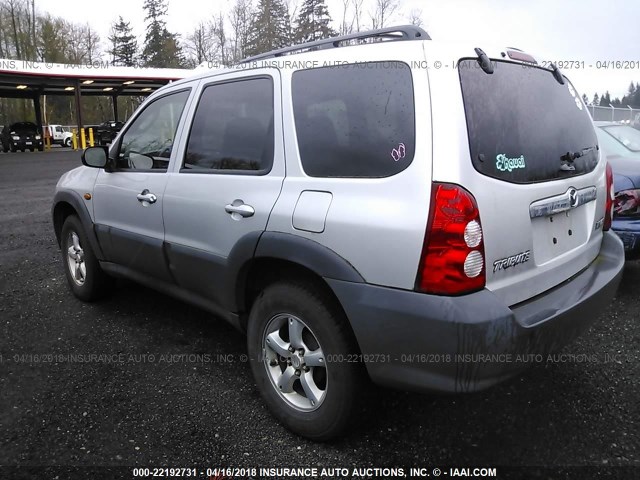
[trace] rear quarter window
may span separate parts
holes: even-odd
[[[584,174],[593,171],[598,161],[597,140],[591,119],[578,94],[567,79],[563,85],[556,81],[551,71],[533,66],[499,61],[495,61],[494,74],[486,74],[478,65],[477,59],[460,60],[458,65],[465,110],[471,159],[476,170],[488,176],[513,183],[530,183],[548,181]],[[576,152],[585,153],[577,158],[570,159]]]
[[[294,72],[292,82],[292,96],[296,131],[301,162],[306,174],[313,177],[363,177],[367,178],[386,177],[397,174],[407,168],[413,160],[415,148],[415,114],[412,76],[409,66],[401,62],[369,62],[371,63],[325,67]]]

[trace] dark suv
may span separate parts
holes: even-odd
[[[119,121],[106,121],[99,125],[95,129],[95,133],[96,143],[99,145],[106,145],[111,144],[119,132],[123,128],[124,123]]]
[[[19,149],[24,152],[27,149],[33,152],[36,148],[41,152],[44,146],[41,134],[35,124],[30,122],[17,122],[3,128],[0,138],[4,152],[15,152]]]

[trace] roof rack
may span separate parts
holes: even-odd
[[[404,25],[373,30],[319,40],[314,41],[283,48],[246,58],[238,63],[242,64],[268,58],[279,57],[288,54],[320,50],[340,47],[344,43],[356,40],[364,41],[370,39],[381,41],[432,40],[426,31],[419,27],[412,25]]]

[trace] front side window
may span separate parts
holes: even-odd
[[[296,131],[301,162],[306,174],[313,177],[358,177],[367,178],[386,177],[397,174],[407,168],[413,159],[415,147],[415,117],[412,75],[409,66],[401,62],[370,62],[370,63],[311,69],[293,73],[292,92]]]
[[[187,147],[182,171],[191,172],[229,172],[263,174],[269,172],[273,163],[274,149],[273,143],[274,139],[273,125],[274,117],[273,82],[270,76],[210,85],[204,89],[195,113]]]
[[[118,151],[116,163],[116,169],[150,170],[167,171],[169,161],[175,138],[178,125],[190,92],[186,90],[164,96],[149,104],[139,116],[135,119],[122,138]]]

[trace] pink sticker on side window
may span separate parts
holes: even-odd
[[[406,148],[404,143],[400,143],[398,147],[393,149],[392,148],[391,155],[393,159],[396,162],[406,157]]]

